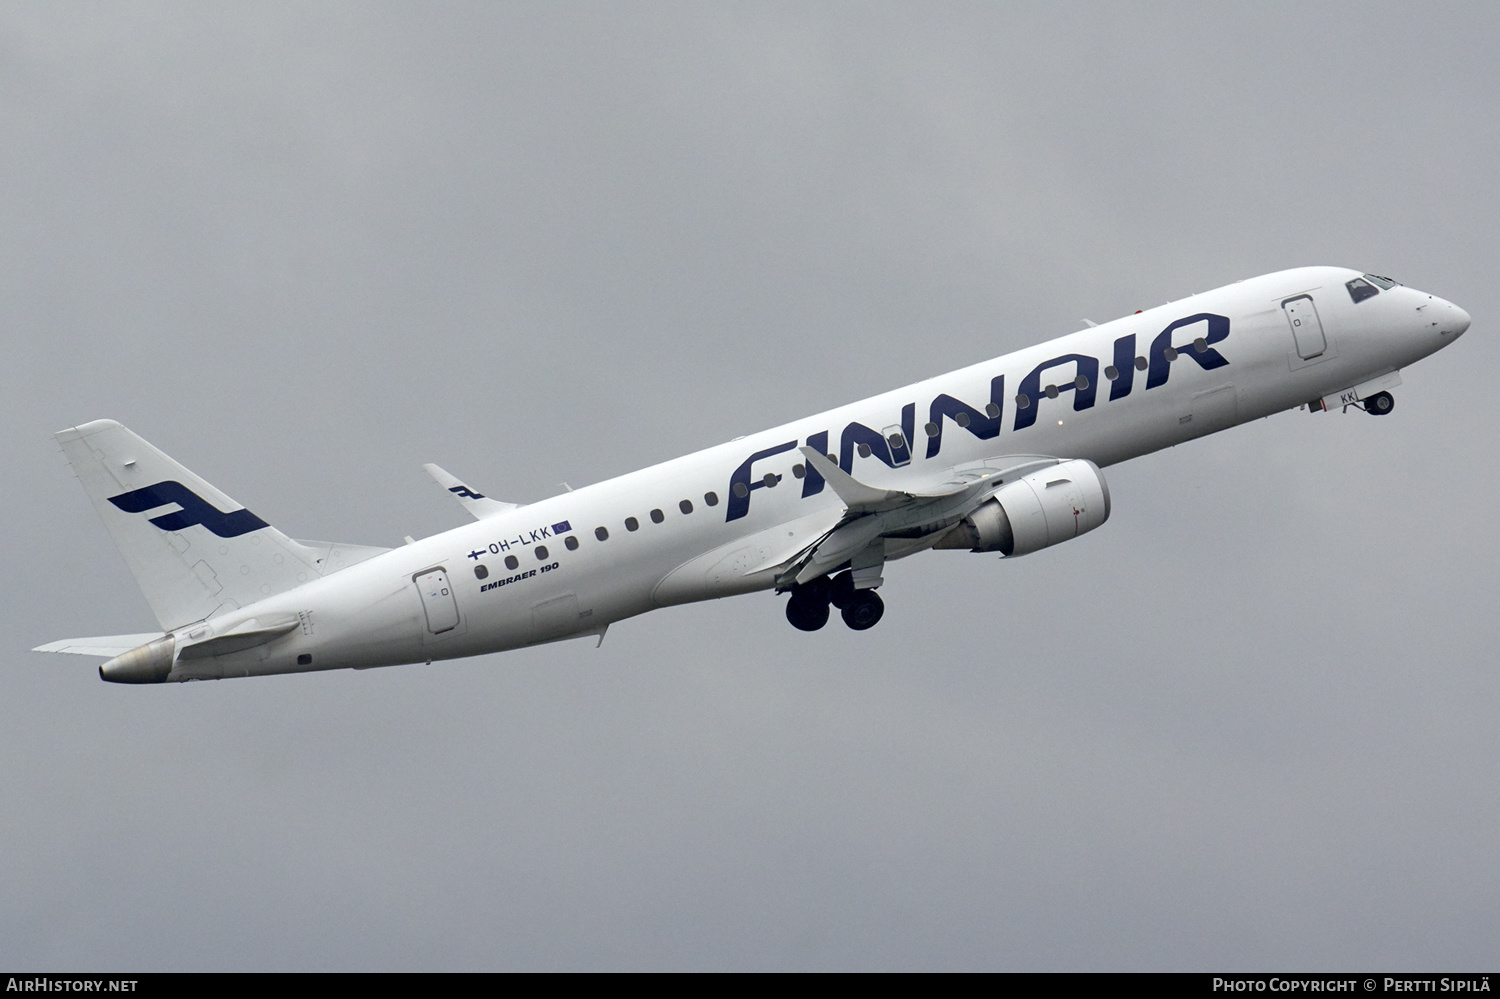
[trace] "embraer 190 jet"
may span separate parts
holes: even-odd
[[[609,624],[661,607],[769,589],[786,595],[786,618],[804,632],[824,627],[836,607],[848,628],[866,630],[880,621],[885,564],[930,549],[958,549],[1016,558],[1085,534],[1107,521],[1111,499],[1101,468],[1285,410],[1390,412],[1402,370],[1464,334],[1471,317],[1452,303],[1373,274],[1313,266],[1261,276],[1143,312],[527,506],[493,500],[431,464],[427,471],[476,518],[472,524],[391,549],[291,539],[115,421],[96,420],[55,435],[146,596],[161,631],[53,642],[36,650],[108,657],[99,674],[109,682],[150,683],[394,665],[471,656],[576,637],[603,636]]]

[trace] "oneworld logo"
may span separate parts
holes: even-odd
[[[126,513],[142,513],[172,504],[178,505],[180,509],[150,519],[150,523],[165,531],[180,531],[191,526],[200,525],[222,539],[237,537],[270,526],[247,509],[225,512],[218,509],[176,480],[166,480],[161,482],[108,498],[110,502]]]

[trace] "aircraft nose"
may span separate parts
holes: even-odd
[[[1448,333],[1455,337],[1460,336],[1469,328],[1471,319],[1468,313],[1460,307],[1451,303],[1447,303],[1449,313],[1448,322],[1444,324]]]
[[[1418,305],[1418,315],[1422,326],[1429,332],[1435,332],[1446,340],[1458,339],[1469,327],[1471,319],[1468,313],[1457,305],[1432,295],[1426,295],[1426,304]]]

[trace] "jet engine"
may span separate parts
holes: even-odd
[[[122,683],[161,683],[166,681],[174,663],[176,647],[176,638],[174,634],[167,635],[127,652],[104,663],[99,669],[101,680]]]
[[[1031,473],[1003,486],[933,546],[939,549],[968,549],[975,552],[998,552],[1007,557],[1024,555],[1078,536],[1104,524],[1110,513],[1109,489],[1098,467],[1089,460],[1074,459]]]

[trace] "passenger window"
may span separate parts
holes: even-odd
[[[864,443],[859,443],[857,450],[860,457],[868,457],[872,454],[872,450],[868,444]]]
[[[634,517],[627,517],[624,523],[626,527],[627,531],[633,532],[638,530],[639,526],[638,520]]]
[[[518,568],[519,562],[517,558],[512,555],[508,555],[503,562],[508,570],[514,570]]]
[[[986,405],[985,411],[988,417],[992,419],[1000,417],[1000,406],[996,403],[992,402]]]
[[[1144,356],[1137,356],[1135,359],[1134,364],[1137,370],[1144,371],[1150,366],[1147,360]]]
[[[664,513],[659,509],[654,509],[650,511],[650,517],[653,523],[660,524],[664,521]]]
[[[924,431],[928,437],[933,437],[938,436],[940,429],[937,423],[933,422],[927,422],[924,427]]]
[[[1201,337],[1195,339],[1193,346],[1196,352],[1201,354],[1206,352],[1208,349],[1208,345],[1206,339]]]
[[[693,504],[688,499],[683,499],[679,504],[679,508],[682,514],[686,515],[693,513]]]
[[[774,473],[768,473],[762,479],[763,485],[767,488],[772,488],[776,486],[779,481],[779,477]]]
[[[476,578],[482,580],[488,577],[488,570],[486,566],[482,564],[476,564],[474,567],[474,573]]]
[[[749,493],[749,488],[747,484],[743,482],[737,482],[733,485],[732,490],[735,496],[742,499],[746,498]]]
[[[800,479],[804,478],[806,473],[805,466],[801,463],[796,463],[791,470],[795,478]]]
[[[705,503],[709,506],[712,507],[717,505],[719,500],[715,492],[711,491],[705,494],[704,499]]]
[[[954,417],[955,423],[961,428],[966,428],[971,424],[971,419],[968,413],[964,411],[959,411]]]
[[[565,540],[565,547],[570,551],[576,551],[580,545],[576,536],[569,535]]]
[[[1075,388],[1080,391],[1088,389],[1090,383],[1087,377],[1081,374],[1076,377],[1074,384]]]
[[[602,542],[607,540],[609,536],[607,528],[600,526],[596,528],[595,533],[597,540]]]
[[[1175,361],[1178,356],[1178,352],[1175,348],[1168,346],[1163,350],[1163,355],[1168,362]]]
[[[1031,403],[1029,396],[1022,394],[1018,394],[1015,399],[1016,404],[1018,409],[1026,409],[1030,407]]]
[[[1048,384],[1044,390],[1046,395],[1050,399],[1056,399],[1059,395],[1059,388],[1054,384]]]
[[[538,546],[535,550],[535,554],[539,561],[545,561],[548,557],[549,554],[546,546]]]
[[[1116,380],[1119,376],[1119,371],[1113,364],[1105,367],[1104,373],[1106,378],[1111,381]]]
[[[1377,295],[1380,291],[1373,285],[1359,277],[1345,283],[1352,300],[1356,303]]]

